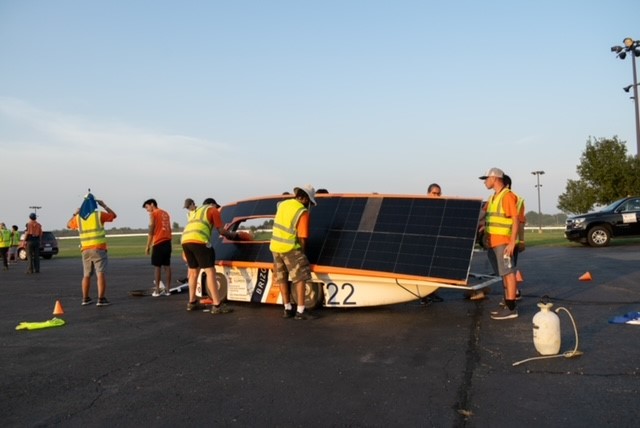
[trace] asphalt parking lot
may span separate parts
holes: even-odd
[[[618,245],[600,249],[581,247],[528,249],[520,258],[523,297],[516,320],[494,321],[488,315],[500,300],[501,292],[496,285],[488,299],[477,302],[466,300],[460,291],[440,290],[444,302],[427,304],[413,303],[374,308],[318,310],[319,318],[308,322],[281,318],[281,307],[231,303],[233,314],[213,316],[204,312],[186,312],[186,294],[157,298],[128,296],[129,290],[149,287],[153,273],[147,259],[110,259],[108,286],[109,307],[80,306],[80,258],[42,260],[40,275],[26,275],[24,262],[0,274],[2,296],[0,316],[1,422],[5,427],[44,426],[193,426],[432,427],[574,427],[595,426],[636,427],[640,418],[640,326],[608,323],[612,317],[640,309],[640,245]],[[580,357],[535,360],[514,367],[512,363],[537,355],[532,342],[532,319],[540,296],[547,294],[556,305],[569,309],[578,324]],[[56,299],[63,303],[65,326],[41,330],[15,331],[19,322],[50,320]],[[561,312],[562,351],[573,349],[575,341],[570,319]],[[488,269],[484,254],[478,254],[472,263],[474,273]],[[174,278],[183,276],[183,264],[176,259]],[[578,281],[580,274],[591,272],[593,281]]]

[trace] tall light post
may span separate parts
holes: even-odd
[[[535,171],[531,172],[532,175],[536,175],[537,181],[537,183],[535,187],[537,188],[538,204],[539,224],[539,233],[542,233],[542,221],[541,208],[540,189],[542,185],[540,183],[540,175],[544,175],[545,173],[544,171],[538,170],[539,171]]]
[[[29,206],[29,208],[33,210],[37,217],[37,210],[43,208],[40,206]]]
[[[635,108],[635,116],[637,151],[637,157],[640,158],[640,110],[638,96],[638,87],[636,65],[636,57],[640,56],[640,41],[628,37],[623,40],[623,46],[615,46],[611,47],[611,51],[615,53],[617,57],[623,60],[626,58],[628,51],[630,53],[633,73],[633,84],[624,88],[625,92],[628,92],[630,88],[633,88],[633,97]]]

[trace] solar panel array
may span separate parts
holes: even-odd
[[[474,245],[481,204],[481,200],[374,195],[341,196],[324,195],[318,198],[318,205],[311,208],[310,223],[310,236],[307,247],[307,256],[312,264],[332,267],[383,272],[447,280],[466,281]],[[246,245],[218,242],[215,247],[218,260],[254,261],[271,263],[272,259],[267,243]],[[237,217],[274,215],[280,197],[244,202],[223,208],[223,221],[230,222]]]

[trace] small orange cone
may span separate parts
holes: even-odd
[[[57,300],[54,307],[53,314],[53,315],[57,316],[65,314],[62,306],[59,300]]]
[[[524,280],[522,275],[520,271],[518,269],[516,272],[516,281],[519,282],[523,282]]]
[[[582,274],[579,278],[580,281],[590,281],[592,280],[592,276],[591,276],[590,272],[586,271],[583,275]]]

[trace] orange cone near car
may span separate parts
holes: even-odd
[[[56,300],[55,307],[54,305],[53,315],[57,316],[65,314],[62,306],[59,300]]]
[[[592,280],[592,276],[591,276],[590,272],[586,271],[583,275],[582,274],[579,278],[580,281],[590,281]]]

